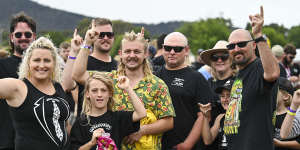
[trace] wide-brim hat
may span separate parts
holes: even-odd
[[[226,46],[229,44],[227,41],[221,40],[219,41],[218,41],[212,49],[209,49],[202,52],[200,56],[203,62],[208,65],[210,66],[211,61],[210,58],[213,53],[220,52],[228,52],[228,50]]]

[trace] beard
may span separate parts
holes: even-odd
[[[250,58],[246,58],[244,54],[242,52],[238,52],[234,54],[233,59],[233,63],[237,65],[243,66],[247,64],[250,60]],[[239,54],[243,56],[243,59],[238,61],[235,59],[235,56]]]
[[[284,57],[283,60],[283,65],[287,67],[288,66],[291,64],[287,59],[287,57]]]
[[[14,44],[14,50],[17,54],[22,55],[23,55],[24,51],[25,52],[28,47],[25,48],[21,48],[20,45],[18,45]],[[23,43],[27,43],[29,47],[30,41],[27,39],[22,40],[18,41],[19,44]]]

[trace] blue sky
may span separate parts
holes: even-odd
[[[195,21],[201,19],[205,19],[209,17],[220,17],[229,18],[233,21],[234,26],[244,28],[249,19],[247,15],[252,14],[259,13],[259,6],[263,4],[265,12],[265,24],[275,23],[282,24],[286,27],[290,28],[291,26],[300,25],[300,0],[104,0],[85,0],[81,1],[77,0],[31,0],[41,4],[55,8],[94,17],[105,17],[113,20],[120,19],[126,21],[138,23],[156,23],[179,20],[180,21]]]

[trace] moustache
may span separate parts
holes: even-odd
[[[100,43],[102,44],[106,44],[104,43],[110,44],[110,41],[108,40],[104,40]]]
[[[31,42],[27,39],[22,39],[24,40],[19,40],[18,43],[29,43]]]
[[[234,58],[235,56],[240,54],[243,55],[243,53],[241,52],[237,52],[233,54]]]

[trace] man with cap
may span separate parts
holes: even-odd
[[[276,103],[276,97],[278,88],[276,82],[280,74],[279,66],[268,45],[262,31],[264,19],[263,6],[260,9],[260,14],[252,15],[249,16],[251,22],[254,39],[252,39],[250,32],[244,29],[236,29],[229,35],[227,47],[233,57],[233,62],[239,70],[235,78],[230,95],[231,100],[225,115],[224,124],[224,132],[228,141],[228,149],[233,150],[270,150],[274,149],[273,138],[273,133],[274,127],[272,123],[272,117],[273,119]],[[258,47],[260,58],[255,55],[255,48]]]
[[[278,64],[279,62],[280,72],[280,77],[282,77],[286,78],[287,76],[287,74],[284,67],[282,63],[282,61],[284,57],[284,51],[282,46],[278,45],[274,45],[271,50],[272,50],[273,55],[276,57]]]
[[[211,113],[215,111],[213,107],[212,109],[211,103],[209,103],[205,105],[203,104],[199,104],[200,109],[201,111],[204,115],[202,133],[202,138],[206,146],[205,150],[217,150],[215,149],[222,150],[227,150],[227,145],[228,145],[226,137],[224,134],[223,128],[224,124],[224,117],[225,111],[214,118],[211,117],[213,117]],[[230,93],[233,82],[233,80],[228,80],[228,81],[223,84],[225,85],[222,85],[216,88],[215,91],[219,96],[220,98],[222,108],[225,110],[227,109],[230,101]]]
[[[200,56],[201,54],[204,50],[202,49],[198,49],[196,59],[196,61],[192,63],[191,68],[192,66],[192,69],[196,70],[196,71],[201,68],[204,64]]]
[[[300,119],[300,115],[297,111],[297,116],[295,113],[290,107],[291,102],[293,93],[294,91],[293,87],[290,81],[285,78],[281,77],[278,79],[279,87],[279,91],[277,97],[276,121],[275,125],[275,129],[274,140],[275,150],[286,150],[299,149],[300,147]],[[282,124],[286,115],[292,115],[295,114],[296,116],[293,122],[292,132],[290,133],[288,138],[282,139],[280,136],[280,132]]]

